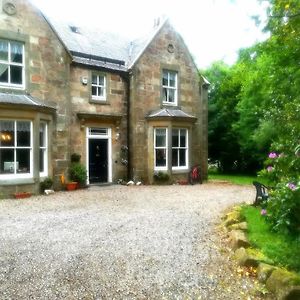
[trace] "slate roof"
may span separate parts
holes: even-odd
[[[18,94],[14,94],[0,93],[0,104],[6,104],[21,105],[39,108],[44,108],[48,109],[55,110],[55,107],[46,103],[43,101],[31,96],[32,95]]]
[[[170,118],[187,119],[196,120],[197,118],[179,109],[162,108],[162,109],[157,110],[149,113],[147,117],[148,118]]]
[[[93,66],[122,71],[127,71],[138,58],[167,20],[161,22],[160,26],[153,28],[148,34],[141,38],[133,40],[126,38],[114,33],[104,32],[95,28],[77,27],[67,23],[50,18],[45,17],[48,22],[52,27],[73,57],[73,62]]]

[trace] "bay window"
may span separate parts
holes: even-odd
[[[8,41],[4,40],[0,40],[0,86],[6,87],[21,88],[25,88],[25,83],[24,76],[25,78],[24,59],[24,44],[17,42]]]
[[[43,122],[40,123],[39,136],[39,158],[40,164],[39,169],[40,173],[40,177],[46,177],[48,174],[48,144],[47,139],[48,141],[47,123]]]
[[[154,134],[154,155],[155,167],[154,165],[155,170],[167,170],[167,156],[168,158],[167,151],[167,128],[156,128]]]
[[[31,177],[32,175],[32,122],[28,121],[6,120],[0,120],[0,177],[10,177],[14,178]]]
[[[170,146],[168,143],[168,128],[154,128],[154,170],[168,170],[168,158],[170,155],[170,160],[172,163],[172,170],[184,170],[188,168],[189,163],[188,130],[183,128],[173,128],[170,132]]]
[[[172,132],[172,168],[175,169],[187,168],[188,164],[188,138],[187,129],[173,129]]]

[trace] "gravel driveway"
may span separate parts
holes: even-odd
[[[234,265],[220,249],[220,237],[216,232],[215,227],[223,210],[234,203],[254,200],[254,191],[252,187],[212,183],[192,186],[154,186],[126,187],[122,186],[92,187],[88,189],[74,192],[62,192],[49,196],[39,196],[24,200],[0,200],[0,299],[255,299],[241,297],[252,294],[252,282],[246,278],[238,278],[234,272]]]

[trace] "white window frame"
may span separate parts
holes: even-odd
[[[156,127],[158,128],[154,128],[154,170],[157,171],[167,171],[168,169],[168,128],[166,127]],[[156,150],[159,149],[165,149],[166,153],[166,166],[157,166],[156,163]],[[156,131],[159,130],[163,130],[161,129],[165,130],[166,136],[166,142],[165,146],[156,147]]]
[[[48,126],[47,122],[41,121],[39,126],[44,125],[44,131],[45,129],[44,136],[44,146],[39,145],[39,150],[43,150],[43,154],[42,157],[39,157],[40,161],[42,159],[44,162],[44,171],[42,172],[40,172],[40,177],[47,177],[48,175]],[[40,154],[40,151],[39,152]]]
[[[91,79],[91,90],[92,100],[102,101],[106,101],[106,76],[104,74],[92,73],[92,77],[95,76],[97,77],[97,84],[93,84],[93,82]],[[93,95],[92,87],[96,87],[96,90],[97,92],[99,87],[103,88],[103,95],[101,96],[97,95]],[[99,82],[99,77],[103,77],[103,84],[102,86]]]
[[[188,169],[189,165],[188,161],[189,157],[189,134],[188,129],[184,128],[172,128],[172,139],[173,137],[173,131],[178,131],[178,146],[174,148],[172,144],[172,152],[171,152],[173,155],[173,150],[177,150],[178,154],[177,166],[173,166],[173,156],[172,159],[172,170],[183,170]],[[183,149],[185,150],[185,157],[186,165],[184,166],[180,166],[180,159],[179,152]],[[186,135],[186,146],[184,147],[181,146],[180,143],[180,138],[182,130]]]
[[[0,149],[13,149],[14,151],[14,173],[12,174],[0,174],[0,178],[1,180],[6,179],[15,179],[32,178],[33,176],[33,147],[32,149],[33,141],[33,126],[32,121],[28,120],[4,119],[1,119],[1,121],[13,121],[14,123],[14,146],[0,146]],[[29,149],[30,151],[30,172],[28,173],[17,173],[16,166],[16,153],[17,149]],[[17,122],[23,122],[25,121],[30,122],[30,146],[17,146]]]
[[[162,94],[163,100],[163,104],[177,106],[178,100],[178,72],[164,69],[163,71],[162,84],[162,90],[163,96]],[[175,90],[174,98],[174,102],[169,101],[165,101],[164,90],[166,89],[167,91],[167,99],[169,99],[169,91],[171,90]],[[170,86],[170,75],[171,73],[175,74],[175,87]],[[167,81],[168,81],[167,85],[163,85],[163,82],[164,74],[167,74]]]
[[[112,130],[111,128],[103,127],[87,127],[86,130],[86,159],[87,179],[87,184],[90,184],[89,177],[89,139],[104,139],[108,140],[108,182],[112,182]],[[97,134],[93,134],[93,129],[95,129],[99,131]],[[103,131],[102,133],[100,132]]]
[[[25,88],[25,47],[23,42],[23,45],[22,43],[17,41],[13,41],[1,39],[1,41],[4,41],[8,43],[8,61],[2,60],[0,60],[0,63],[3,64],[8,65],[8,83],[0,82],[0,87],[3,87],[16,89],[20,89],[24,90]],[[15,43],[14,42],[22,44],[22,58],[22,63],[18,63],[14,62],[11,61],[11,43]],[[10,66],[17,66],[22,67],[22,84],[14,84],[10,83],[11,75],[10,77],[11,70]]]

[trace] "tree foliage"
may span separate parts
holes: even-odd
[[[213,84],[209,102],[209,120],[210,158],[219,161],[224,171],[233,170],[240,170],[253,171],[263,166],[264,158],[269,149],[271,151],[266,161],[262,174],[268,177],[273,187],[267,204],[268,218],[276,230],[287,232],[293,232],[300,235],[300,95],[300,0],[269,0],[270,6],[268,11],[269,19],[265,30],[270,33],[270,37],[265,41],[247,49],[241,50],[236,64],[230,67],[220,63],[215,64],[204,73]]]
[[[293,148],[299,141],[300,119],[300,2],[296,0],[285,1],[281,0],[270,0],[270,7],[268,12],[269,20],[265,30],[270,33],[270,37],[265,41],[247,49],[240,50],[239,57],[236,63],[230,67],[220,62],[214,64],[203,73],[212,82],[212,88],[209,97],[209,155],[211,159],[219,161],[224,171],[242,171],[246,172],[257,171],[263,164],[265,154],[274,142],[281,143],[291,139],[295,141]]]

